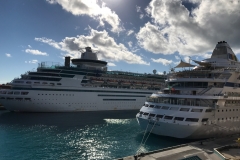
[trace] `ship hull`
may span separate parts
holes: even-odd
[[[163,121],[158,121],[156,122],[155,120],[147,119],[141,117],[137,117],[137,120],[140,126],[143,130],[147,130],[147,131],[157,135],[166,136],[177,138],[190,139],[200,139],[222,137],[228,135],[239,133],[240,133],[240,124],[239,120],[237,121],[220,122],[216,124],[208,123],[204,124],[200,123],[196,124],[182,124]]]
[[[21,112],[69,112],[92,111],[117,110],[139,110],[144,102],[147,96],[153,91],[149,91],[148,90],[149,94],[141,94],[141,92],[127,93],[128,90],[123,90],[126,92],[120,93],[116,90],[111,90],[111,93],[105,91],[98,90],[96,92],[89,90],[85,90],[84,92],[72,91],[53,91],[25,90],[25,92],[28,92],[28,95],[14,95],[2,94],[0,96],[0,102],[7,110]]]

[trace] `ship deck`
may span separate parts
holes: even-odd
[[[240,145],[236,141],[240,136],[240,134],[234,134],[236,135],[231,135],[226,137],[210,139],[198,141],[171,147],[140,154],[138,156],[134,155],[122,158],[116,159],[119,160],[172,160],[207,160],[212,159],[210,160],[235,159],[240,159]]]

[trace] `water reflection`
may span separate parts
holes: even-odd
[[[85,159],[90,160],[101,159],[108,160],[136,154],[136,152],[140,146],[144,133],[137,123],[135,116],[138,111],[116,111],[94,112],[64,113],[14,113],[6,111],[0,111],[0,150],[4,153],[0,156],[4,159],[69,159]],[[185,143],[187,141],[172,138],[153,135],[151,134],[143,147],[143,151],[150,151]],[[37,154],[37,157],[32,156]]]

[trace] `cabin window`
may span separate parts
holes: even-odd
[[[57,83],[57,85],[61,85],[61,83]]]
[[[148,107],[150,105],[146,104],[145,103],[145,107]]]
[[[21,93],[19,92],[14,92],[14,95],[19,95]]]
[[[143,112],[139,112],[139,114],[143,114]]]
[[[181,121],[185,120],[184,119],[183,117],[175,117],[174,120]]]
[[[31,82],[29,81],[25,82],[28,84],[31,84]]]
[[[8,92],[8,94],[13,94],[12,90],[11,92]]]
[[[186,121],[191,122],[198,122],[199,119],[195,118],[186,118],[185,122]]]
[[[21,92],[21,95],[26,95],[30,92]]]

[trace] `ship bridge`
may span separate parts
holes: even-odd
[[[79,67],[85,66],[88,67],[106,67],[107,63],[108,62],[104,61],[98,60],[97,56],[97,52],[93,52],[91,48],[92,47],[86,47],[85,50],[87,51],[82,51],[81,58],[77,59],[72,59],[72,64],[77,65]]]

